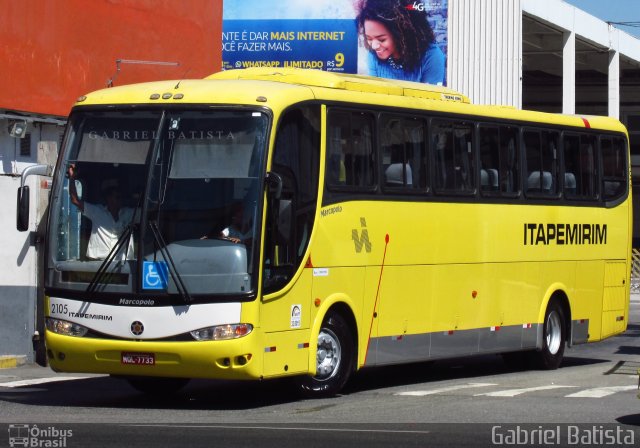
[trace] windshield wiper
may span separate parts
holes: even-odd
[[[135,226],[134,222],[135,216],[135,212],[131,222],[127,225],[115,244],[99,267],[87,288],[87,292],[95,292],[100,284],[105,284],[104,279],[110,274],[108,270],[111,264],[115,259],[117,255],[125,244],[127,244],[133,232]],[[126,259],[126,252],[125,257]]]
[[[87,292],[95,292],[100,284],[105,284],[105,278],[109,275],[108,270],[110,266],[124,245],[127,244],[137,225],[136,218],[141,210],[141,200],[139,200],[134,210],[129,224],[124,228],[123,233],[119,236],[118,240],[99,267],[87,288]],[[127,256],[129,248],[127,247],[125,254],[125,260]]]
[[[173,280],[177,290],[180,296],[185,303],[191,303],[192,299],[178,271],[165,242],[158,226],[157,221],[150,221],[149,224],[157,244],[163,257],[167,262],[169,268],[169,272]]]

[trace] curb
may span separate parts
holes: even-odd
[[[13,368],[26,364],[26,356],[1,355],[0,358],[0,369],[4,369]]]

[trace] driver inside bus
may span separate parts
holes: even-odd
[[[95,204],[87,202],[79,198],[76,187],[76,169],[75,164],[71,164],[68,169],[69,185],[69,192],[71,201],[92,223],[90,236],[86,255],[88,259],[97,260],[105,259],[133,218],[133,207],[122,207],[121,194],[116,178],[104,181],[101,189],[105,204]],[[128,247],[122,257],[129,259],[134,257],[133,246],[133,239],[130,239]]]
[[[235,203],[231,208],[230,220],[229,225],[220,231],[215,237],[221,239],[227,240],[236,243],[241,243],[248,246],[251,244],[252,234],[251,226],[244,219],[244,205],[241,203]],[[201,239],[207,239],[211,236],[208,234],[201,237]]]

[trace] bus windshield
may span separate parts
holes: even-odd
[[[177,111],[173,110],[76,112],[71,117],[51,205],[50,236],[46,283],[49,288],[104,293],[170,295],[189,301],[199,297],[255,293],[257,281],[257,251],[259,244],[261,184],[269,118],[263,112],[230,110]]]

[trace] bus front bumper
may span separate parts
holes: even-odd
[[[261,379],[263,363],[263,354],[259,349],[260,334],[255,330],[242,338],[219,341],[180,341],[172,342],[116,340],[68,336],[46,331],[45,337],[49,363],[52,369],[59,372],[94,373],[128,376],[146,376],[188,378],[229,379]]]

